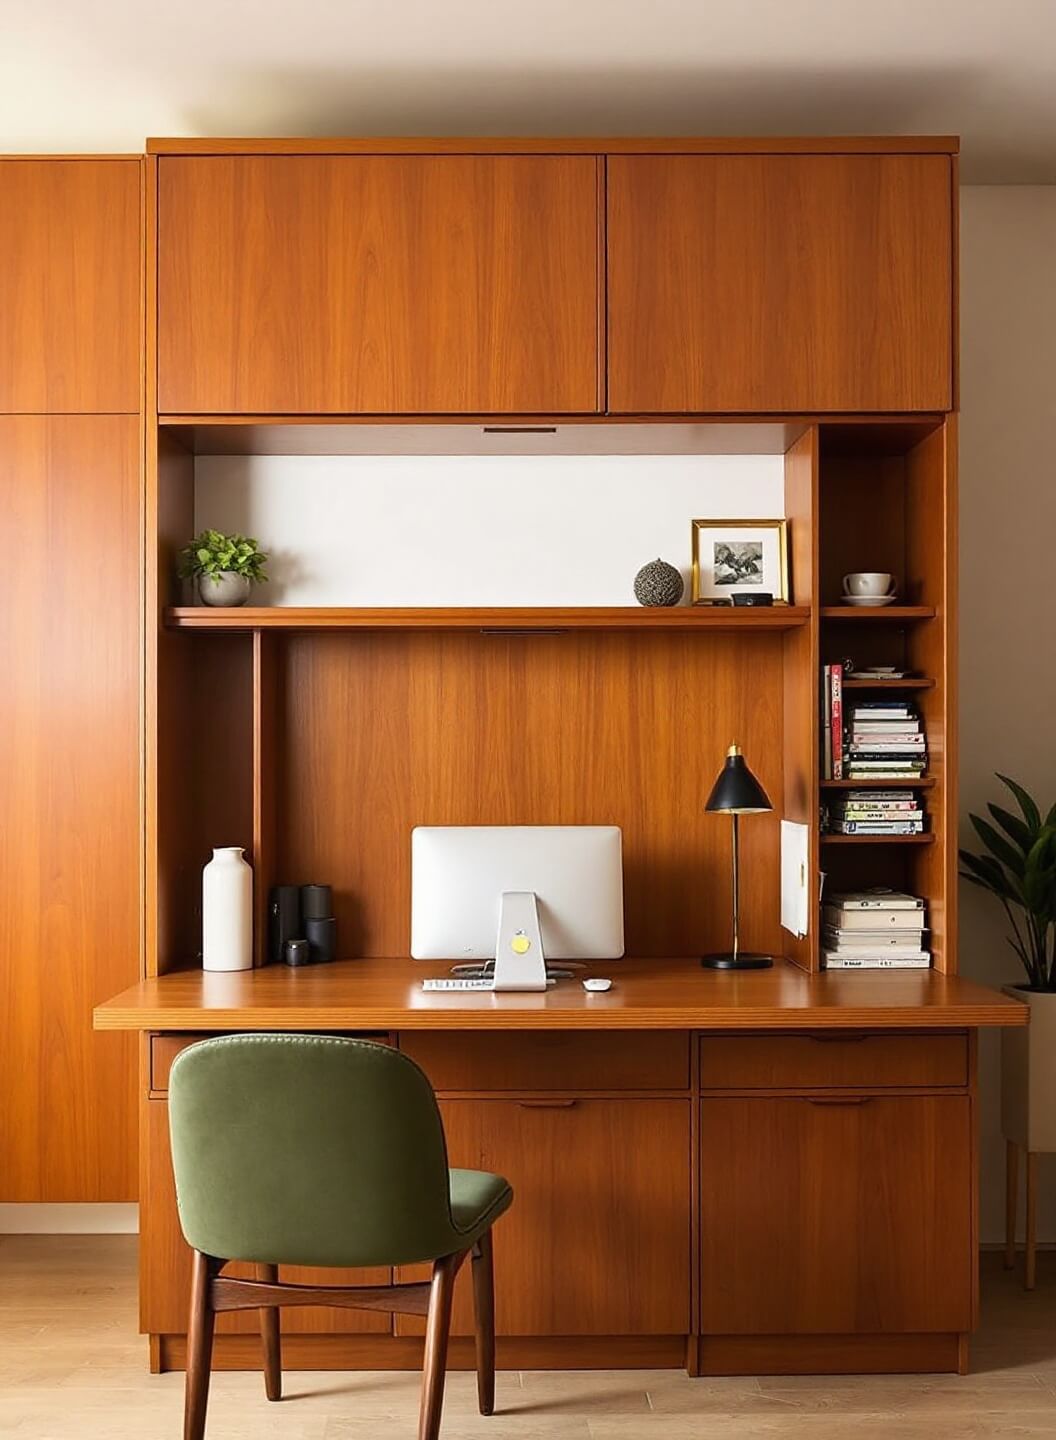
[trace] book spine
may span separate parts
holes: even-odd
[[[833,746],[831,700],[831,685],[830,668],[827,664],[823,669],[823,696],[822,700],[823,716],[823,779],[833,779]]]
[[[832,712],[831,716],[833,759],[833,779],[844,779],[844,745],[842,683],[842,665],[834,664],[831,668],[831,700]]]

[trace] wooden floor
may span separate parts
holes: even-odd
[[[768,1440],[844,1440],[974,1440],[978,1437],[1051,1437],[1056,1435],[1056,1254],[1040,1255],[1038,1289],[1028,1296],[990,1254],[983,1266],[983,1324],[974,1344],[971,1376],[692,1380],[677,1372],[503,1373],[498,1378],[497,1414],[488,1420],[477,1416],[473,1376],[459,1373],[449,1376],[443,1440],[641,1440]],[[182,1375],[149,1376],[144,1341],[136,1332],[135,1242],[127,1237],[31,1237],[0,1237],[0,1438],[28,1440],[177,1440],[181,1432]],[[287,1400],[272,1406],[265,1400],[260,1375],[225,1373],[213,1377],[209,1440],[397,1440],[415,1435],[417,1376],[405,1374],[290,1374]]]

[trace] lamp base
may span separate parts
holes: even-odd
[[[703,967],[724,970],[758,970],[772,967],[773,961],[771,956],[757,953],[739,952],[735,959],[732,953],[723,953],[709,954],[702,957],[700,962]]]

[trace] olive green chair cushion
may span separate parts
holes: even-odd
[[[391,1047],[362,1040],[288,1034],[250,1034],[209,1039],[182,1050],[171,1069],[169,1103],[173,1163],[181,1228],[190,1246],[219,1259],[341,1267],[384,1266],[430,1260],[468,1248],[512,1202],[512,1190],[503,1177],[475,1171],[449,1169],[441,1120],[430,1082],[414,1062]]]

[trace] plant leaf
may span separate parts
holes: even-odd
[[[994,858],[990,856],[978,856],[962,849],[959,853],[961,862],[971,874],[978,877],[980,882],[1001,898],[1022,904],[1022,898],[1018,887]]]
[[[987,807],[992,817],[1019,847],[1023,852],[1024,856],[1028,853],[1036,838],[1036,834],[1032,832],[1023,820],[997,805],[989,803]]]
[[[1001,835],[987,821],[971,813],[969,819],[983,843],[992,854],[1015,876],[1021,880],[1024,872],[1025,858],[1023,854]]]
[[[1042,823],[1040,812],[1038,806],[1026,790],[1015,781],[995,771],[997,778],[1012,792],[1019,804],[1025,820],[1032,831],[1036,833],[1041,829]]]

